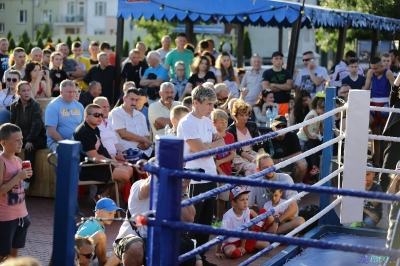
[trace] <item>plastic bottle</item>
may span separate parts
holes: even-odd
[[[266,112],[266,127],[270,128],[272,124],[272,117],[273,115],[270,109],[268,108]]]
[[[291,126],[290,125],[289,117],[290,119],[288,112],[287,114],[286,112],[285,117],[287,121],[287,127]]]
[[[169,124],[167,124],[164,129],[164,134],[167,135],[170,133],[170,128]]]
[[[273,107],[272,118],[273,120],[277,115],[278,117],[278,108],[277,107]]]

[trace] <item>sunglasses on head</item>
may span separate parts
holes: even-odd
[[[15,78],[7,78],[7,80],[6,78],[7,82],[11,82],[11,81],[15,83],[16,82],[19,80]]]
[[[104,115],[103,113],[93,113],[92,115],[96,118],[102,117],[103,119]]]
[[[266,89],[264,90],[263,90],[262,94],[264,97],[268,95],[268,94],[272,92],[272,90],[270,89]]]
[[[277,129],[286,128],[286,125],[280,124],[275,126]]]
[[[93,253],[86,254],[78,253],[78,254],[83,256],[87,259],[91,259],[93,257]]]

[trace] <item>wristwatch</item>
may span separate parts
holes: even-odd
[[[281,223],[279,218],[275,218],[274,222],[278,223],[278,227],[280,224]]]

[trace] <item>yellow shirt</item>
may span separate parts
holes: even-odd
[[[77,62],[82,68],[82,69],[86,71],[86,73],[90,70],[91,66],[90,61],[88,58],[81,56],[79,62]],[[79,80],[81,81],[78,81],[79,86],[84,92],[88,91],[88,86],[83,80]],[[71,59],[75,59],[73,54],[69,56]]]

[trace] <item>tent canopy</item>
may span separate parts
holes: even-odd
[[[147,20],[154,20],[183,21],[187,18],[195,22],[201,21],[211,23],[236,23],[241,22],[246,26],[250,25],[259,26],[276,26],[291,27],[299,17],[302,3],[281,1],[241,0],[202,0],[195,4],[194,1],[184,0],[119,0],[117,18],[121,16],[125,19],[132,18],[139,19],[143,17]],[[341,10],[312,5],[305,5],[304,9],[301,13],[302,19],[302,26],[311,27],[336,28],[342,28],[347,24],[349,28],[379,29],[385,31],[400,31],[400,20],[387,18],[358,12]]]

